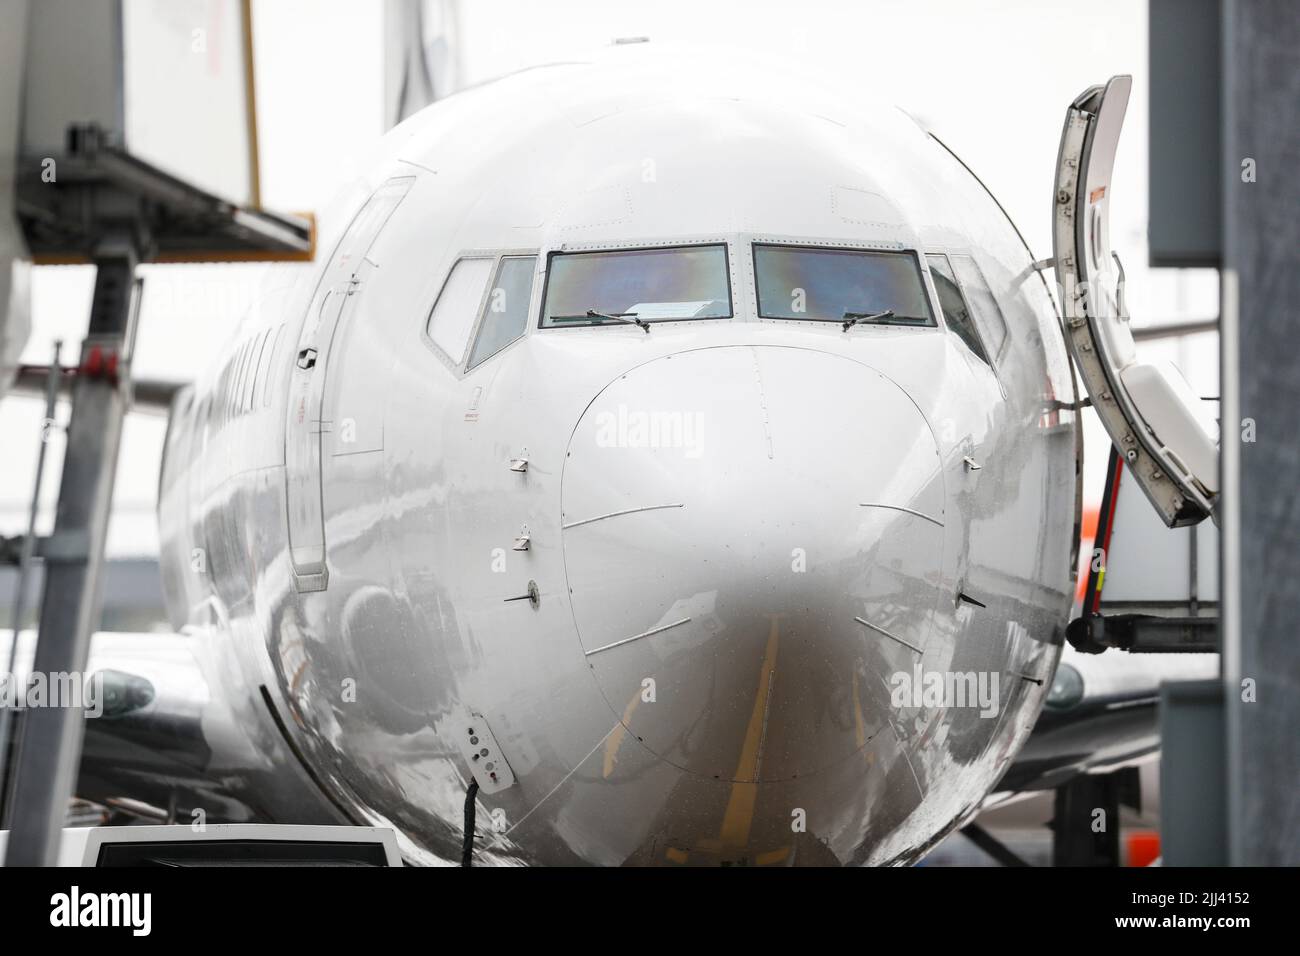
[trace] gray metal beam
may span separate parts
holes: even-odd
[[[1120,839],[1120,807],[1124,793],[1137,787],[1135,767],[1104,774],[1084,774],[1074,778],[1055,789],[1054,813],[1051,825],[1053,836],[1053,866],[1119,866],[1123,863]]]
[[[11,610],[11,634],[7,665],[1,677],[15,678],[20,634],[24,621],[27,592],[32,579],[38,542],[36,533],[40,496],[44,475],[48,446],[48,428],[52,427],[58,399],[57,378],[51,377],[46,381],[45,400],[45,415],[41,427],[41,434],[28,517],[27,531],[19,543],[16,559],[18,570]],[[4,821],[4,794],[9,791],[6,786],[14,707],[0,708],[0,803],[0,822]],[[52,359],[52,366],[58,366],[62,349],[62,340],[55,342]]]
[[[1168,616],[1149,614],[1096,614],[1073,620],[1067,628],[1067,638],[1076,649],[1088,653],[1099,653],[1112,648],[1134,653],[1217,653],[1220,649],[1217,617]]]
[[[91,632],[98,617],[102,593],[100,575],[126,401],[119,378],[127,374],[135,269],[140,256],[135,232],[126,227],[111,234],[95,251],[96,277],[88,334],[82,348],[80,370],[76,381],[53,538],[61,544],[46,559],[45,586],[33,673],[70,674],[83,683]],[[14,767],[6,865],[54,865],[67,807],[76,780],[85,720],[81,707],[53,706],[25,710]]]
[[[971,822],[961,828],[960,833],[969,839],[972,843],[1002,866],[1013,867],[1026,867],[1031,865],[977,823]]]
[[[36,261],[68,262],[94,258],[94,250],[107,230],[124,221],[133,221],[149,227],[150,261],[184,262],[233,260],[308,261],[314,250],[314,226],[307,218],[236,206],[129,153],[114,144],[112,131],[90,125],[74,124],[68,128],[67,147],[49,155],[25,154],[19,157],[15,191],[17,217],[22,223],[29,252]],[[47,182],[43,174],[45,163],[55,160],[58,178]]]
[[[1161,756],[1160,772],[1162,861],[1169,866],[1221,866],[1227,864],[1224,780],[1225,769],[1224,716],[1220,683],[1214,680],[1169,682],[1161,686],[1160,717]]]
[[[1149,83],[1148,259],[1153,267],[1219,266],[1222,253],[1220,158],[1222,128],[1220,112],[1220,38],[1221,0],[1150,0],[1148,7]]]
[[[1222,286],[1223,490],[1230,505],[1223,515],[1224,704],[1226,725],[1229,862],[1238,865],[1300,865],[1300,596],[1300,510],[1295,503],[1300,481],[1300,442],[1296,441],[1295,410],[1300,408],[1300,364],[1296,358],[1300,288],[1300,186],[1295,159],[1300,153],[1300,5],[1288,0],[1230,0],[1225,3],[1223,205],[1225,263]]]

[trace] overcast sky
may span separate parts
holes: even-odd
[[[652,43],[738,48],[823,75],[850,91],[899,104],[932,129],[980,176],[1007,209],[1039,258],[1050,255],[1049,215],[1054,164],[1065,107],[1080,91],[1117,73],[1133,73],[1134,85],[1114,178],[1112,241],[1124,259],[1134,324],[1214,315],[1218,309],[1215,273],[1146,269],[1147,151],[1146,4],[1131,0],[827,0],[716,2],[692,0],[472,0],[461,13],[464,78],[471,83],[536,63],[579,55],[619,37],[648,36]],[[372,0],[253,0],[263,201],[270,208],[292,211],[318,210],[383,134],[383,4]],[[190,379],[215,356],[247,304],[264,265],[148,266],[135,369],[139,377]],[[153,553],[158,545],[153,510],[164,419],[135,415],[127,424],[116,492],[110,554]],[[65,339],[64,362],[71,362],[86,323],[94,272],[87,267],[50,267],[33,270],[34,329],[24,360],[47,362],[54,338]],[[0,534],[22,531],[42,411],[37,401],[11,398],[0,404],[0,436],[7,464],[0,472]],[[1201,395],[1217,395],[1217,339],[1211,335],[1142,348],[1177,360]],[[1095,421],[1089,430],[1089,492],[1097,499],[1106,441]],[[57,493],[60,444],[42,494],[51,505]]]

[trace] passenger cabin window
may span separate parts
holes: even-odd
[[[923,326],[937,325],[927,297],[918,259],[912,252],[886,252],[754,243],[753,252],[759,314],[760,318],[843,322],[855,317],[860,323]]]
[[[484,305],[483,316],[467,368],[474,368],[522,336],[525,330],[531,301],[533,280],[536,269],[536,256],[502,257],[493,283]]]
[[[550,256],[541,323],[542,328],[623,324],[616,316],[648,322],[728,318],[733,314],[726,246],[720,244],[646,249],[569,253],[554,253]]]
[[[461,259],[453,267],[440,293],[429,318],[427,329],[430,338],[458,366],[464,358],[470,336],[479,313],[495,261],[491,257]]]
[[[932,254],[927,257],[940,305],[948,327],[968,348],[977,358],[991,367],[991,363],[975,324],[974,318],[962,292],[947,256],[938,254]]]

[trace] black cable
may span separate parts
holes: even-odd
[[[467,791],[464,809],[464,836],[462,854],[462,867],[471,867],[474,847],[476,804],[476,796],[479,788],[476,780],[472,779]]]

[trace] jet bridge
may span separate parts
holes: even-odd
[[[310,219],[268,212],[260,207],[252,67],[252,35],[245,8],[214,5],[211,14],[237,18],[224,26],[244,42],[224,45],[209,58],[189,55],[207,43],[205,28],[184,37],[153,35],[156,24],[132,4],[81,4],[74,0],[6,0],[2,12],[23,38],[23,108],[0,110],[0,119],[17,126],[17,136],[0,135],[0,144],[14,142],[12,203],[27,250],[36,262],[92,262],[96,275],[87,334],[74,370],[61,369],[57,351],[44,377],[48,422],[63,378],[71,377],[72,402],[54,532],[37,542],[34,511],[22,543],[2,549],[17,554],[22,582],[38,554],[45,562],[45,582],[33,670],[43,673],[82,672],[102,597],[103,552],[123,421],[132,400],[130,371],[143,281],[136,270],[144,262],[306,260],[314,253],[314,229]],[[45,708],[24,713],[19,723],[0,708],[0,817],[12,830],[4,849],[7,864],[49,864],[57,860],[65,807],[74,782],[84,729],[80,708]],[[3,769],[12,749],[14,755],[8,778]],[[211,150],[194,148],[215,136]],[[167,74],[166,85],[150,78]],[[201,161],[186,169],[189,156]]]

